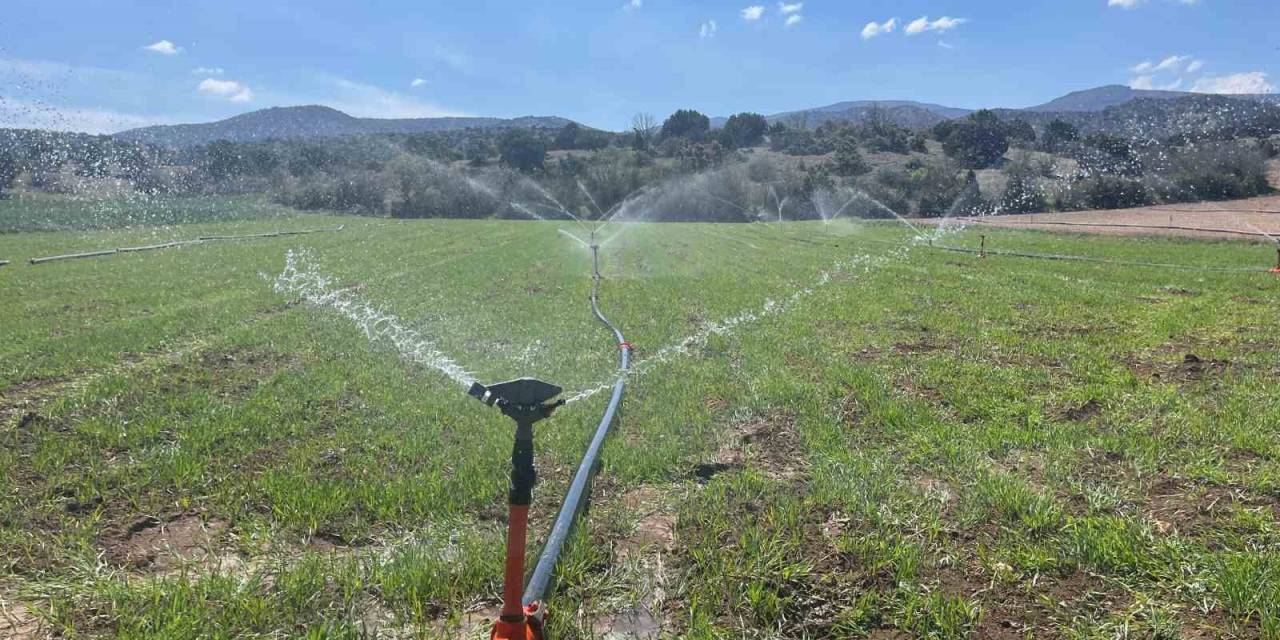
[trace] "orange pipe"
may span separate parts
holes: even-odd
[[[501,614],[504,619],[512,621],[523,620],[524,612],[522,604],[525,553],[529,505],[509,505],[509,521],[503,593],[503,606]]]

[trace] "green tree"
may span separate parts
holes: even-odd
[[[560,129],[556,136],[552,146],[553,149],[569,150],[577,148],[578,140],[581,131],[581,127],[575,122],[569,122]]]
[[[672,114],[663,124],[660,135],[662,139],[683,138],[694,141],[699,141],[705,138],[710,129],[710,119],[705,115],[695,110],[689,109],[681,109]]]
[[[1048,124],[1041,139],[1041,147],[1048,152],[1058,152],[1079,139],[1080,135],[1077,127],[1065,121],[1055,119]]]
[[[836,138],[834,156],[832,164],[832,173],[838,176],[847,177],[860,175],[870,172],[871,168],[863,158],[859,150],[859,141],[855,133],[850,129],[846,129]]]
[[[1009,149],[1008,136],[1005,128],[992,111],[980,110],[942,130],[945,134],[943,141],[944,152],[949,156],[959,161],[964,167],[977,169],[989,167],[996,163]]]
[[[769,126],[764,116],[757,113],[744,112],[731,116],[726,123],[721,132],[721,141],[730,148],[744,148],[756,146],[763,138]]]
[[[18,162],[12,153],[8,151],[0,152],[0,196],[11,187],[19,172]]]
[[[498,147],[501,163],[524,173],[531,173],[543,168],[546,156],[547,148],[546,142],[539,136],[527,129],[520,128],[507,131],[499,140]]]

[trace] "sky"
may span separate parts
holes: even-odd
[[[967,108],[1034,106],[1071,91],[1107,84],[1225,93],[1274,92],[1280,82],[1280,0],[947,0],[875,1],[865,0],[592,0],[386,0],[299,2],[220,0],[216,2],[7,0],[0,16],[0,127],[36,127],[104,133],[148,125],[211,121],[270,106],[322,104],[362,117],[558,115],[597,127],[621,131],[641,111],[661,118],[681,107],[721,117],[746,110],[770,114],[860,99],[908,99]]]

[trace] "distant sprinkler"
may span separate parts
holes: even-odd
[[[1280,245],[1277,248],[1277,262],[1276,267],[1271,270],[1271,274],[1272,273],[1280,274]]]
[[[491,406],[496,406],[516,423],[509,494],[509,518],[503,589],[503,608],[490,637],[496,640],[539,640],[543,639],[542,626],[546,611],[543,603],[535,601],[526,606],[522,604],[528,512],[536,479],[533,452],[533,424],[551,416],[566,400],[550,401],[564,391],[561,387],[530,378],[524,378],[487,386],[475,382],[467,393]]]

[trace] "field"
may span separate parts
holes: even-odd
[[[950,232],[928,247],[898,223],[635,224],[602,251],[602,306],[636,347],[637,364],[585,519],[562,562],[549,625],[554,637],[965,638],[1280,637],[1280,276],[1268,273],[1275,250],[1260,243],[1093,236],[988,228]],[[485,382],[532,374],[580,393],[614,380],[617,350],[588,308],[590,257],[550,223],[309,217],[284,213],[271,219],[99,231],[0,234],[0,314],[0,463],[5,488],[0,503],[0,635],[22,638],[486,637],[499,588],[510,423],[436,368],[452,361]],[[534,544],[542,537],[607,399],[598,393],[570,404],[538,427]],[[30,257],[218,233],[229,235],[342,224],[342,233],[236,241],[33,266]],[[1108,259],[1110,264],[941,251],[942,245],[975,249],[981,231],[992,249]],[[1168,263],[1239,271],[1132,266],[1123,262]]]

